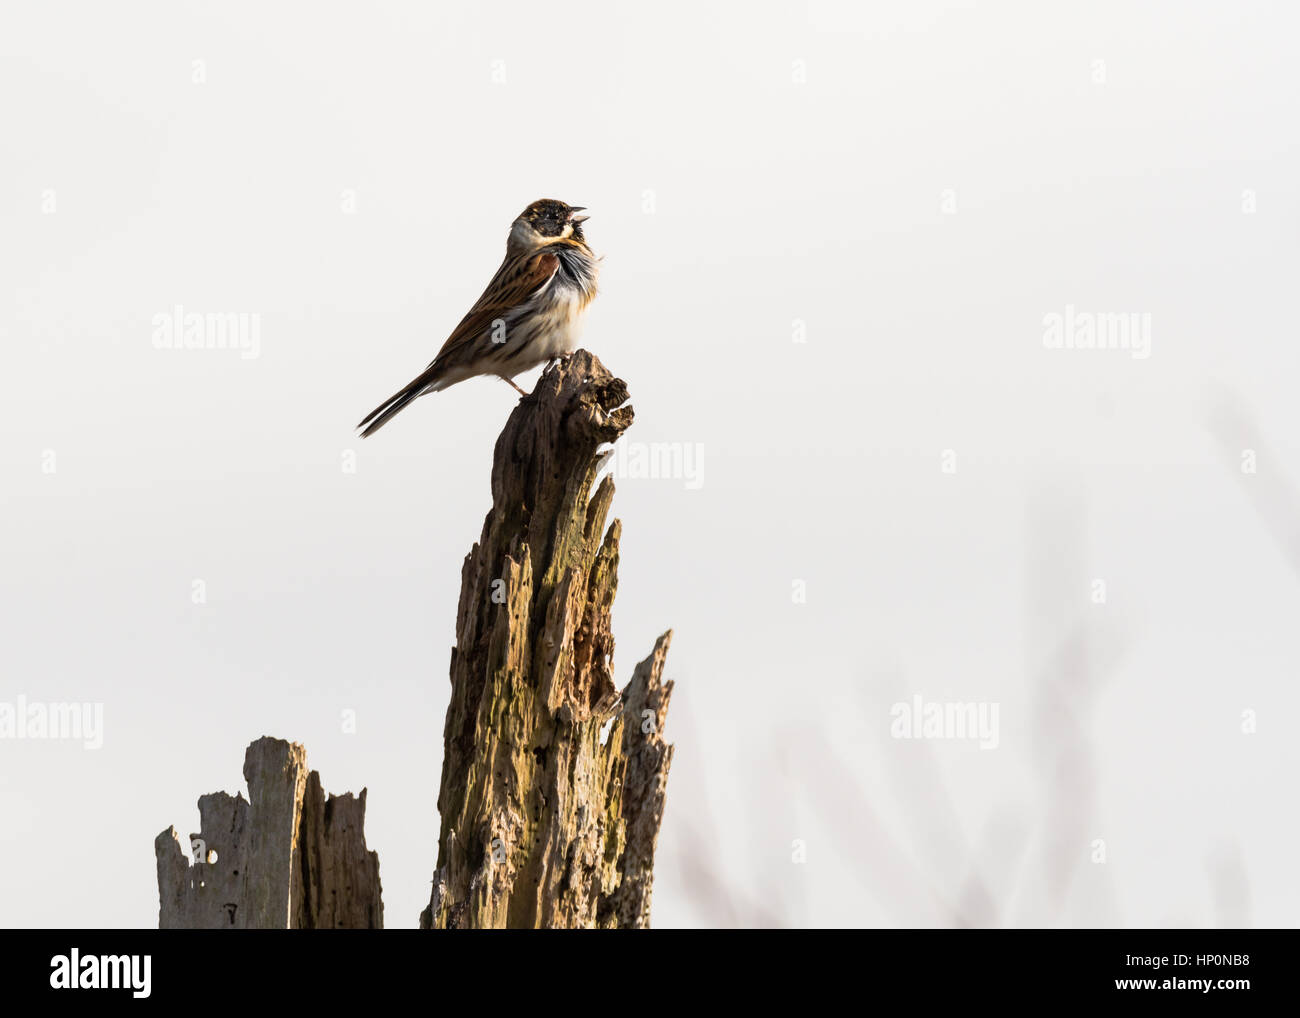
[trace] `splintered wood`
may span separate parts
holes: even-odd
[[[654,849],[662,816],[671,749],[661,737],[672,685],[660,682],[670,635],[666,632],[620,696],[614,684],[610,612],[617,586],[620,522],[605,526],[615,487],[607,475],[592,492],[606,445],[618,439],[633,421],[626,385],[584,350],[544,371],[533,394],[519,401],[496,445],[492,475],[493,506],[463,566],[439,802],[442,824],[431,900],[420,919],[423,928],[643,927],[648,926]]]
[[[615,490],[610,476],[595,484],[608,448],[633,422],[626,385],[587,352],[582,351],[544,371],[533,394],[519,401],[496,444],[492,474],[493,506],[463,566],[440,792],[441,827],[431,900],[419,919],[423,928],[646,928],[649,924],[654,856],[673,751],[662,735],[673,685],[662,680],[671,633],[663,633],[621,693],[615,688],[610,613],[617,586],[620,522],[606,523]],[[300,746],[264,737],[248,747],[244,769],[250,799],[218,792],[199,798],[200,830],[186,847],[173,827],[155,841],[162,928],[381,928],[382,912],[377,854],[367,850],[363,831],[366,794],[326,797]]]
[[[382,907],[377,854],[366,849],[364,834],[365,792],[325,798],[317,772],[308,770],[303,746],[264,736],[248,747],[243,770],[250,798],[218,792],[199,798],[200,832],[191,836],[187,853],[174,826],[164,831],[154,840],[160,903],[159,927],[195,929],[382,928]]]

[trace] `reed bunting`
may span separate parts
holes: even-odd
[[[596,292],[598,262],[582,235],[583,209],[545,198],[530,204],[511,226],[504,260],[480,298],[454,330],[426,370],[375,409],[358,426],[366,438],[419,396],[441,390],[476,375],[496,375],[527,395],[513,380],[514,375],[574,351],[582,317]]]

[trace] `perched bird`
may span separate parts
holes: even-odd
[[[418,396],[443,389],[476,375],[496,375],[527,395],[513,380],[514,375],[574,351],[582,316],[595,294],[599,262],[585,241],[581,225],[590,217],[578,214],[585,209],[545,198],[529,205],[512,224],[503,262],[477,302],[456,327],[426,370],[369,414],[359,425],[363,437],[371,435]]]

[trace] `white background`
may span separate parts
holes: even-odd
[[[513,216],[540,196],[589,207],[588,240],[606,260],[584,343],[629,383],[637,416],[629,440],[703,445],[704,481],[623,479],[614,506],[625,527],[614,625],[618,684],[671,626],[669,738],[677,744],[654,887],[656,925],[1294,925],[1300,908],[1295,860],[1300,581],[1300,407],[1296,400],[1297,171],[1295,9],[1283,3],[812,3],[727,4],[8,3],[0,17],[0,497],[0,700],[102,701],[105,745],[0,740],[0,924],[150,927],[158,917],[152,838],[169,825],[194,831],[200,793],[240,789],[244,746],[263,733],[303,742],[328,791],[370,789],[366,837],[380,855],[387,925],[412,927],[428,899],[439,825],[435,807],[460,567],[488,508],[491,447],[517,396],[500,382],[478,379],[421,400],[364,444],[351,425],[424,366],[492,274]],[[1000,704],[999,745],[890,738],[890,706],[913,697]],[[190,311],[260,313],[261,354],[154,348],[152,318],[180,304]],[[1045,349],[1044,318],[1076,310],[1151,315],[1151,353]]]

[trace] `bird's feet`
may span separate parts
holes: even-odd
[[[503,376],[497,376],[499,377],[508,384],[512,386],[521,396],[527,396],[530,394],[514,382],[513,379]]]

